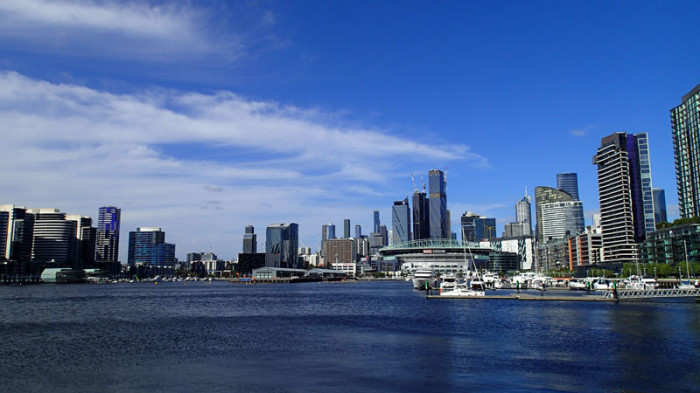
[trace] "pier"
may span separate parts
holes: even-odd
[[[686,289],[670,288],[672,289],[654,289],[640,290],[624,289],[618,290],[616,295],[613,291],[601,291],[600,294],[579,296],[565,295],[547,295],[544,293],[537,294],[527,293],[512,293],[508,295],[465,296],[448,296],[429,294],[425,295],[427,299],[452,299],[485,300],[511,300],[534,301],[555,301],[578,302],[612,302],[638,300],[646,300],[676,298],[695,298],[700,301],[700,288]]]
[[[618,300],[611,297],[599,296],[600,295],[580,296],[553,296],[539,295],[524,293],[513,293],[509,295],[466,296],[453,296],[433,295],[431,294],[426,296],[427,299],[444,299],[477,300],[510,300],[533,301],[562,301],[585,302],[615,302]]]

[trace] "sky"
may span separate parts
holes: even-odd
[[[665,189],[670,218],[678,217],[677,197],[669,112],[700,80],[700,3],[696,1],[324,1],[192,1],[2,0],[0,10],[0,204],[55,209],[96,218],[100,205],[122,208],[120,259],[127,260],[128,232],[140,227],[161,227],[181,260],[190,252],[210,251],[225,259],[234,259],[241,250],[245,225],[255,225],[259,249],[264,249],[265,228],[272,223],[298,222],[301,246],[319,249],[322,224],[334,223],[340,236],[345,218],[369,234],[374,210],[380,211],[381,222],[391,228],[391,205],[415,192],[430,169],[447,171],[447,203],[456,232],[461,214],[469,211],[496,218],[499,235],[515,217],[515,204],[537,186],[556,186],[556,173],[577,172],[587,224],[599,209],[596,174],[592,159],[603,137],[616,132],[649,133],[653,187]]]

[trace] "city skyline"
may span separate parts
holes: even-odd
[[[499,237],[505,224],[516,221],[513,209],[525,187],[554,186],[556,173],[576,173],[587,225],[599,208],[595,169],[590,163],[602,137],[615,132],[648,133],[655,188],[665,189],[669,220],[679,217],[669,111],[698,84],[698,54],[686,50],[696,36],[698,3],[682,1],[682,16],[660,3],[512,4],[506,8],[483,2],[393,5],[349,2],[315,3],[311,11],[296,4],[211,2],[189,6],[164,1],[161,8],[144,3],[55,1],[49,11],[37,0],[1,3],[0,122],[4,193],[1,203],[36,208],[52,208],[97,219],[99,206],[122,208],[120,260],[128,254],[124,235],[140,227],[161,226],[183,260],[188,252],[213,249],[224,259],[233,259],[242,249],[242,230],[248,224],[262,229],[276,222],[298,222],[300,243],[316,248],[321,224],[347,219],[371,232],[373,210],[379,210],[384,224],[390,221],[392,202],[414,194],[411,172],[418,178],[434,168],[448,172],[447,189],[452,231],[459,231],[459,219],[466,210],[496,218]]]

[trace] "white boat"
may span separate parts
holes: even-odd
[[[414,289],[423,290],[430,289],[434,289],[435,283],[435,276],[433,270],[429,269],[417,269],[412,280]]]
[[[655,289],[659,286],[655,279],[647,277],[643,277],[635,275],[632,275],[627,279],[623,281],[625,288],[629,289],[638,290]]]
[[[450,289],[442,288],[440,292],[440,296],[463,297],[481,297],[485,296],[485,290],[476,290],[472,288],[469,282],[462,282],[464,283],[459,283]]]
[[[596,280],[593,282],[592,289],[595,290],[612,290],[613,286],[612,282],[604,278],[603,278]]]
[[[452,274],[448,274],[448,275],[443,276],[440,282],[440,291],[448,290],[448,291],[453,289],[458,285],[456,277]]]

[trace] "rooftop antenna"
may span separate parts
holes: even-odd
[[[414,192],[415,193],[417,193],[418,190],[417,190],[414,177],[413,173],[411,171],[411,178],[413,186]]]

